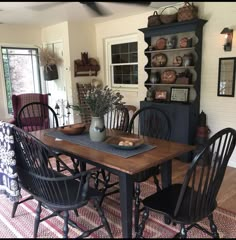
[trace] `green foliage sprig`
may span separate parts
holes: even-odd
[[[49,65],[60,64],[62,63],[62,59],[54,52],[50,49],[46,47],[47,48],[39,47],[39,55],[40,65],[46,67],[51,66]]]
[[[102,117],[107,113],[118,107],[122,107],[125,102],[122,102],[123,96],[118,92],[116,92],[106,86],[103,89],[99,87],[94,87],[86,92],[85,97],[85,101],[89,107],[91,111],[93,117]],[[79,105],[73,105],[72,107],[73,109],[82,112],[86,111]]]

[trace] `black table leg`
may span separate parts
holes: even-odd
[[[125,174],[126,173],[122,173],[119,175],[120,187],[120,200],[121,216],[122,230],[123,238],[132,238],[132,207],[133,187],[133,183],[131,175]]]
[[[161,165],[161,174],[162,184],[162,188],[165,188],[171,185],[172,181],[171,176],[172,178],[172,160],[170,160],[166,162]]]
[[[86,163],[82,161],[80,161],[79,165],[80,163],[80,168],[81,172],[84,171],[86,171]]]
[[[161,174],[162,184],[162,188],[165,188],[171,185],[172,181],[172,160],[170,160],[166,162],[161,165]],[[164,220],[166,224],[170,224],[170,219],[166,217],[164,217]]]

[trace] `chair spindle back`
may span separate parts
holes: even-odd
[[[192,221],[197,221],[205,217],[216,208],[217,204],[216,199],[218,192],[222,183],[226,168],[230,157],[235,147],[236,141],[236,131],[231,128],[225,128],[217,133],[209,139],[208,143],[204,148],[199,154],[195,156],[189,169],[185,177],[178,200],[175,210],[175,215],[176,217],[182,208],[183,210],[186,206],[185,201],[190,202],[188,212],[189,219]],[[204,161],[207,163],[202,166],[201,162]]]
[[[44,129],[50,128],[54,128],[59,126],[58,119],[56,114],[54,110],[48,105],[43,103],[37,102],[34,102],[27,104],[22,107],[17,116],[17,120],[19,127],[23,129],[28,132]]]

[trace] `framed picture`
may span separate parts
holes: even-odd
[[[161,101],[166,101],[167,99],[167,91],[159,90],[158,89],[155,93],[155,99]]]
[[[189,100],[189,90],[190,90],[189,88],[179,87],[172,87],[171,90],[171,95],[170,100],[174,102],[183,102],[187,103]]]

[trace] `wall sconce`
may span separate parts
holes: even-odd
[[[231,51],[232,46],[233,34],[233,29],[225,28],[221,31],[221,34],[225,34],[225,38],[224,51]]]

